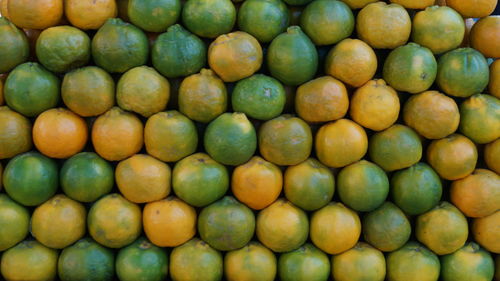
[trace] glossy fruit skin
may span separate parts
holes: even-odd
[[[213,71],[209,69],[202,69],[199,74],[194,74],[184,79],[181,84],[179,90],[178,103],[179,101],[179,111],[186,115],[190,120],[206,123],[211,121],[223,113],[226,112],[228,96],[225,84],[221,79],[217,77]]]
[[[130,69],[122,75],[117,84],[116,93],[117,104],[123,109],[135,112],[145,117],[148,117],[165,109],[168,103],[170,96],[170,85],[168,80],[161,75],[153,68],[146,66],[141,66]]]
[[[299,118],[288,115],[282,115],[264,123],[260,128],[258,134],[258,145],[261,155],[268,161],[278,165],[295,165],[307,159],[311,153],[313,137],[309,125]]]
[[[29,151],[33,147],[32,138],[32,126],[29,120],[25,117],[6,106],[2,106],[0,109],[0,131],[0,159],[11,158],[21,153]]]
[[[361,281],[366,280],[383,281],[386,274],[386,264],[384,256],[381,252],[367,244],[362,242],[359,242],[351,249],[341,254],[332,256],[331,263],[333,280],[344,281]]]
[[[163,280],[166,278],[168,271],[168,256],[164,250],[151,244],[146,238],[140,237],[135,242],[124,248],[120,249],[116,257],[116,272],[119,279],[123,281],[158,281]]]
[[[277,269],[277,262],[274,253],[258,242],[252,241],[242,248],[237,250],[231,251],[226,254],[224,258],[224,273],[227,280],[232,281],[244,280],[247,281],[271,281],[275,280]]]
[[[195,34],[202,37],[213,38],[231,31],[236,21],[236,10],[233,4],[230,0],[190,0],[185,3],[182,12],[182,20],[185,27]]]
[[[497,98],[500,98],[500,60],[495,60],[490,66],[490,79],[488,89],[489,93]]]
[[[356,20],[356,29],[359,39],[367,43],[372,47],[378,49],[394,49],[399,46],[405,45],[410,36],[411,30],[411,19],[406,10],[401,6],[397,4],[388,4],[379,1],[379,2],[368,4],[358,13]]]
[[[105,23],[107,19],[116,17],[118,12],[117,1],[109,0],[65,0],[64,3],[65,14],[71,24],[76,27],[83,30],[92,29],[98,29]]]
[[[326,206],[314,212],[311,218],[310,236],[313,244],[328,254],[338,254],[348,250],[355,246],[361,234],[361,223],[358,214],[354,211],[348,208],[341,203],[331,202]]]
[[[476,218],[488,216],[492,214],[498,210],[500,206],[500,176],[494,172],[486,169],[476,169],[473,173],[462,179],[457,180],[452,183],[450,191],[451,202],[458,208],[468,217],[472,217]]]
[[[255,151],[257,146],[257,136],[253,126],[244,113],[224,113],[218,117],[207,126],[204,137],[204,147],[208,154],[215,160],[225,165],[231,165],[235,166],[240,165],[246,162],[251,158]]]
[[[346,3],[352,10],[359,9],[360,9],[371,3],[376,2],[378,1],[376,0],[342,0],[342,2]]]
[[[240,112],[244,113],[249,117],[260,120],[269,120],[278,116],[281,114],[284,108],[286,100],[286,95],[284,87],[282,86],[280,82],[272,77],[261,74],[255,74],[238,82],[231,93],[232,107],[235,112]],[[255,0],[258,1],[278,1],[276,0]]]
[[[7,105],[14,110],[28,117],[34,117],[46,110],[54,107],[58,104],[60,97],[60,82],[58,78],[40,65],[41,64],[29,62],[18,66],[8,75],[4,88],[4,96]]]
[[[5,194],[0,194],[0,251],[4,251],[14,246],[25,238],[28,234],[30,221],[30,215],[27,209],[13,200]]]
[[[150,241],[157,246],[162,247],[176,247],[190,240],[196,234],[196,227],[197,215],[195,209],[183,201],[173,196],[168,197],[168,198],[146,204],[143,211],[143,220],[144,232]]]
[[[327,280],[330,273],[330,263],[327,255],[310,243],[307,243],[295,250],[281,255],[279,259],[278,265],[280,280],[285,281],[297,281],[301,280],[322,281]]]
[[[289,14],[288,9],[284,2],[276,0],[250,0],[243,2],[238,11],[238,16],[237,21],[239,29],[250,34],[262,43],[268,43],[281,33],[285,31],[289,24]]]
[[[459,108],[453,99],[443,94],[436,91],[427,91],[411,96],[405,103],[403,111],[403,118],[406,124],[415,130],[419,134],[428,139],[441,139],[454,133],[458,128],[460,120]]]
[[[198,143],[198,134],[194,123],[188,118],[178,111],[172,110],[173,111],[160,112],[150,117],[145,124],[144,135],[144,139],[146,150],[149,154],[157,158],[162,161],[169,162],[176,162],[185,157],[194,153],[196,150]]]
[[[304,31],[311,39],[315,45],[332,45],[350,36],[354,29],[354,17],[352,12],[348,6],[341,1],[327,0],[312,1],[303,11],[300,22]]]
[[[500,25],[500,16],[496,15],[497,16],[489,16],[479,20],[473,27],[470,34],[470,38],[471,46],[475,49],[482,53],[486,57],[500,59],[500,51],[498,50],[500,47],[500,39],[498,38],[500,33],[499,29]]]
[[[464,21],[460,14],[451,8],[444,6],[433,6],[427,8],[423,11],[418,12],[413,19],[412,32],[412,41],[430,49],[435,54],[440,54],[456,48],[461,44],[464,38],[465,30],[465,26]]]
[[[206,154],[202,153],[197,153],[183,159],[175,164],[172,177],[172,183],[173,189],[176,195],[190,205],[198,207],[202,207],[210,204],[214,202],[225,194],[229,186],[229,176],[226,168]]]
[[[56,25],[60,22],[63,15],[63,0],[22,0],[20,1],[6,1],[9,19],[18,27],[28,29],[38,29],[42,30]]]
[[[309,229],[309,223],[306,213],[299,208],[295,206],[290,202],[284,199],[279,199],[272,204],[258,213],[256,224],[256,234],[259,241],[274,252],[279,252],[279,253],[292,251],[300,247],[307,240]]]
[[[466,137],[458,134],[453,134],[451,135],[439,140],[435,140],[427,147],[427,161],[439,175],[441,178],[449,180],[455,180],[466,177],[474,171],[478,158],[478,152],[474,143]]]
[[[310,158],[297,165],[288,167],[285,172],[284,177],[284,190],[286,198],[294,204],[304,210],[311,211],[321,208],[330,202],[333,196],[335,189],[335,180],[331,171],[317,160],[313,158]]]
[[[133,242],[140,234],[142,229],[141,220],[141,211],[138,205],[130,202],[117,193],[112,193],[101,198],[93,204],[88,213],[87,223],[88,225],[88,231],[92,238],[102,245],[111,248],[121,248]]]
[[[486,59],[477,51],[471,48],[461,48],[448,52],[439,58],[438,65],[438,69],[436,81],[439,87],[447,94],[452,96],[466,98],[476,94],[480,94],[487,87],[489,79],[489,69]]]
[[[500,174],[500,139],[497,139],[497,140],[490,143],[485,146],[484,151],[484,157],[483,157],[486,163],[488,168],[498,174]]]
[[[175,24],[167,29],[167,32],[159,35],[152,48],[152,62],[155,68],[163,75],[169,78],[188,76],[193,74],[199,72],[206,63],[206,57],[207,49],[203,41],[195,35],[186,30],[180,24]]]
[[[487,250],[487,251],[498,254],[500,253],[500,234],[498,230],[500,226],[500,211],[496,211],[496,212],[488,216],[482,218],[478,218],[474,219],[472,227],[472,232],[474,236],[474,240]]]
[[[134,67],[143,65],[147,62],[149,54],[149,45],[148,40],[143,31],[131,24],[123,22],[121,19],[115,18],[113,19],[108,19],[104,25],[98,30],[92,40],[92,56],[96,65],[111,73],[122,73]]]
[[[95,66],[87,66],[70,72],[65,75],[61,87],[61,94],[63,102],[70,110],[83,117],[88,117],[101,115],[113,107],[115,100],[115,84],[113,78],[107,72],[100,68]]]
[[[36,152],[28,152],[18,155],[11,159],[5,168],[3,176],[3,184],[6,192],[11,198],[25,206],[35,206],[44,202],[54,195],[58,187],[58,168],[55,161]]]
[[[441,277],[443,281],[477,280],[482,281],[492,280],[494,273],[494,262],[490,254],[474,242],[470,242],[454,253],[447,255],[441,257]]]
[[[6,18],[2,17],[0,20],[0,41],[4,43],[0,46],[0,60],[2,61],[2,65],[0,67],[0,73],[6,73],[8,72],[18,65],[25,62],[28,58],[29,54],[29,46],[28,41],[26,35]]]
[[[436,78],[438,67],[434,56],[430,50],[415,43],[410,43],[406,45],[399,47],[391,52],[384,63],[383,70],[383,76],[385,81],[396,90],[408,92],[413,94],[422,92],[430,88]]]
[[[434,5],[436,1],[432,0],[392,0],[389,2],[398,4],[408,9],[424,9],[427,7]]]
[[[131,22],[135,25],[146,31],[153,32],[163,32],[170,26],[176,22],[180,16],[181,12],[181,2],[178,0],[150,0],[146,1],[140,0],[129,0],[128,9],[128,16]]]
[[[316,134],[315,143],[316,154],[319,160],[328,167],[338,168],[343,167],[360,160],[366,153],[368,148],[368,139],[365,130],[360,126],[354,122],[348,119],[341,119],[328,123],[322,126]]]
[[[463,0],[465,1],[457,0],[446,0],[446,4],[457,11],[465,18],[482,18],[490,15],[494,11],[497,1],[495,0]]]
[[[272,76],[276,78],[286,85],[296,86],[312,79],[316,73],[318,66],[318,54],[315,47],[312,42],[302,30],[297,26],[290,26],[286,32],[279,35],[274,39],[269,46],[266,59],[269,70]],[[293,70],[301,69],[300,73]]]
[[[369,155],[372,160],[386,171],[393,171],[409,167],[417,163],[422,158],[422,145],[418,135],[410,128],[403,125],[395,124],[387,129],[375,134],[370,138],[369,147]]]
[[[468,235],[468,227],[466,218],[458,209],[446,201],[442,201],[435,207],[428,212],[417,217],[415,229],[416,237],[417,239],[435,253],[439,255],[444,255],[452,253],[461,248],[466,242]]]
[[[300,6],[305,5],[311,2],[313,0],[285,0],[287,1],[283,1],[287,4],[291,6]]]
[[[459,127],[460,132],[462,133],[473,141],[478,144],[483,144],[491,142],[499,138],[500,136],[500,123],[496,121],[500,118],[500,100],[492,96],[484,94],[478,94],[472,96],[460,104],[460,108],[461,121]]]
[[[169,267],[170,277],[175,281],[194,281],[198,280],[211,281],[221,280],[223,275],[223,258],[221,254],[203,241],[195,238],[182,245],[173,249],[170,256],[170,263]]]
[[[217,250],[228,251],[239,249],[248,243],[251,239],[254,233],[255,227],[255,219],[254,215],[250,209],[244,205],[240,203],[234,198],[230,196],[226,196],[221,199],[204,208],[200,213],[198,220],[198,229],[201,238],[211,246]]]
[[[437,281],[440,274],[440,262],[438,257],[424,246],[416,242],[411,241],[396,251],[389,253],[386,259],[387,265],[387,280],[392,281]]]
[[[84,238],[61,251],[58,262],[58,274],[60,279],[64,281],[75,280],[81,280],[88,281],[93,280],[102,281],[111,280],[114,275],[115,269],[114,261],[115,261],[113,252],[109,249],[100,245],[90,238]]]
[[[349,106],[349,100],[346,88],[342,82],[330,76],[323,76],[307,82],[297,88],[295,99],[295,108],[297,113],[304,121],[313,123],[320,122],[324,122],[336,120],[344,117],[348,110]]]
[[[1,261],[0,269],[3,276],[6,280],[55,280],[57,273],[57,264],[58,254],[57,250],[51,249],[44,246],[35,240],[26,240],[13,247],[3,253]]]
[[[362,228],[364,239],[369,243],[381,251],[386,252],[392,252],[402,247],[407,242],[410,237],[411,231],[411,226],[410,222],[402,210],[392,203],[388,201],[383,203],[380,207],[364,215],[362,222]]]
[[[398,118],[400,110],[400,102],[396,91],[392,87],[388,86],[384,80],[380,79],[376,80],[371,80],[356,90],[350,100],[350,109],[349,113],[352,119],[352,120],[366,128],[376,131],[380,131],[388,128],[396,122]]]

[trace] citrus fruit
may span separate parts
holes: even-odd
[[[63,0],[13,0],[11,1],[7,1],[7,6],[9,19],[17,26],[21,28],[32,29],[38,29],[42,30],[56,25],[60,22],[63,15]]]
[[[87,66],[67,73],[64,77],[61,87],[61,93],[63,102],[70,110],[83,117],[97,116],[102,114],[111,109],[115,102],[115,84],[112,77],[107,72],[100,68],[95,66]]]
[[[253,156],[248,162],[235,168],[232,173],[231,186],[232,192],[238,200],[254,210],[260,210],[265,208],[271,204],[277,199],[281,192],[283,184],[283,176],[281,170],[275,165],[258,156]]]
[[[358,214],[354,211],[346,207],[341,203],[331,202],[326,206],[318,210],[312,214],[311,221],[310,234],[312,242],[320,249],[326,253],[335,255],[346,251],[355,246],[361,234],[361,223]]]
[[[227,107],[227,99],[228,99],[226,87],[223,81],[215,75],[213,71],[209,69],[202,69],[200,73],[191,75],[185,78],[181,84],[178,93],[179,111],[186,115],[191,120],[206,123],[211,121],[226,111]]]
[[[182,11],[182,20],[184,25],[192,32],[201,37],[213,38],[231,31],[236,21],[236,10],[233,4],[230,0],[190,0],[185,2]]]
[[[459,131],[476,143],[481,144],[492,142],[500,137],[500,122],[498,122],[500,115],[500,100],[492,96],[484,94],[477,94],[462,102],[460,106],[460,111],[461,119],[459,127]]]
[[[500,98],[500,60],[495,60],[490,66],[490,79],[488,89],[490,94],[496,97],[496,98]]]
[[[331,171],[317,160],[313,158],[309,158],[300,164],[288,167],[285,172],[284,177],[284,190],[286,198],[301,209],[308,211],[316,210],[324,206],[330,202],[333,196],[335,188],[335,182],[334,177]]]
[[[170,85],[167,79],[162,76],[153,68],[146,66],[141,66],[130,69],[122,75],[117,85],[116,94],[117,103],[122,109],[135,112],[145,117],[148,117],[165,109],[169,100],[170,94]]]
[[[28,233],[30,221],[30,215],[27,209],[13,200],[5,194],[0,194],[0,251],[4,251],[14,246],[25,238]]]
[[[54,195],[58,187],[58,168],[55,161],[36,152],[28,152],[23,154],[18,155],[11,159],[5,168],[3,176],[3,183],[6,193],[13,199],[19,203],[26,206],[36,206],[44,202]]]
[[[17,66],[8,76],[4,86],[4,97],[7,105],[12,109],[28,117],[34,117],[46,110],[54,107],[58,104],[60,97],[60,81],[56,76],[37,63],[28,62]]]
[[[327,166],[337,168],[346,166],[359,160],[366,154],[368,146],[368,139],[365,130],[360,126],[354,122],[348,119],[340,119],[333,122],[327,123],[320,128],[315,139],[315,147],[317,156],[320,161]]]
[[[386,171],[392,171],[407,168],[417,163],[422,158],[422,145],[418,135],[413,129],[400,124],[396,124],[386,129],[376,133],[370,138],[369,145],[369,155],[372,161],[376,163]]]
[[[385,200],[389,192],[389,181],[384,171],[377,165],[365,160],[361,160],[343,168],[337,175],[337,188],[340,200],[345,204],[356,211],[367,212],[372,211],[380,206]]]
[[[29,47],[28,40],[26,36],[23,31],[19,29],[7,19],[3,17],[0,17],[0,41],[4,42],[0,48],[0,60],[2,61],[2,65],[0,67],[0,73],[6,73],[8,72],[18,65],[25,62],[28,58],[29,54]]]
[[[366,280],[381,281],[385,280],[386,270],[386,264],[384,256],[381,252],[367,244],[362,242],[359,242],[351,249],[343,253],[333,256],[331,264],[332,270],[332,275],[334,280],[343,281],[361,281]]]
[[[434,5],[434,3],[437,1],[431,0],[392,0],[389,2],[398,4],[408,9],[424,9],[427,7]]]
[[[377,69],[377,58],[375,53],[369,45],[358,39],[352,39],[348,38],[341,41],[330,50],[326,58],[325,65],[325,72],[330,75],[353,87],[360,87],[373,78]]]
[[[284,2],[276,0],[249,0],[243,2],[238,11],[238,16],[237,21],[239,29],[253,36],[262,43],[268,43],[278,35],[286,30],[289,24],[289,12],[287,7]]]
[[[307,243],[296,250],[282,254],[279,258],[278,267],[280,280],[285,281],[301,281],[299,280],[323,281],[327,280],[330,273],[330,263],[327,255],[310,243]]]
[[[92,127],[92,142],[95,150],[100,156],[109,161],[119,161],[129,157],[138,152],[139,152],[143,144],[143,126],[139,118],[132,113],[124,111],[117,107],[114,107],[97,118]]]
[[[393,252],[389,253],[386,259],[387,267],[387,280],[392,281],[436,281],[439,279],[440,271],[440,262],[438,257],[424,246],[416,242],[410,241],[401,248]]]
[[[197,153],[184,158],[175,164],[172,176],[172,186],[175,193],[180,199],[193,206],[202,207],[210,204],[214,202],[225,194],[229,186],[229,176],[226,168],[206,154],[202,153]]]
[[[72,25],[82,30],[93,29],[98,29],[105,23],[107,19],[117,17],[117,5],[116,1],[110,0],[64,0],[64,11],[67,18]]]
[[[494,273],[494,262],[490,254],[474,242],[468,242],[465,246],[453,253],[441,257],[441,277],[443,281],[470,280],[485,281],[492,280]]]
[[[346,88],[342,82],[330,76],[324,76],[307,82],[297,88],[295,99],[295,108],[298,115],[306,122],[324,122],[336,120],[344,117],[348,110],[349,106],[349,100]]]
[[[232,107],[235,112],[240,112],[244,113],[249,117],[261,120],[269,120],[280,115],[284,109],[286,98],[285,90],[279,81],[272,77],[261,74],[255,74],[238,82],[234,88],[231,94]],[[274,2],[278,0],[270,0]]]
[[[435,140],[427,147],[427,161],[439,175],[441,178],[449,180],[456,180],[465,177],[474,171],[478,158],[478,154],[477,149],[474,143],[466,137],[458,134],[454,134],[439,140]]]
[[[164,250],[152,244],[145,238],[140,237],[135,242],[124,248],[120,249],[116,257],[116,271],[118,278],[122,281],[160,281],[166,278],[168,271],[168,256]]]
[[[470,35],[470,42],[472,47],[482,53],[486,57],[500,59],[500,37],[500,16],[496,15],[497,16],[489,16],[481,19],[475,23],[471,30]]]
[[[49,157],[54,158],[69,158],[82,150],[87,143],[88,135],[88,129],[85,120],[74,113],[73,112],[63,108],[54,108],[46,111],[39,115],[36,119],[33,126],[33,140],[36,147],[40,152]]]
[[[302,119],[288,115],[282,115],[264,123],[260,128],[258,135],[258,144],[260,153],[266,160],[278,165],[295,165],[307,159],[311,152],[313,139],[310,127]]]
[[[213,281],[221,280],[223,275],[223,256],[216,250],[215,250],[203,241],[195,238],[173,249],[170,256],[170,263],[169,267],[170,277],[175,281],[192,281],[196,280]]]
[[[480,18],[488,16],[493,12],[497,4],[497,0],[446,0],[446,4],[457,11],[465,18]]]
[[[300,247],[307,239],[309,231],[309,222],[306,213],[299,208],[295,206],[290,202],[284,199],[279,199],[266,208],[259,212],[256,223],[256,234],[259,241],[274,252],[287,252],[292,251]]]
[[[429,211],[417,217],[415,231],[417,239],[431,250],[438,255],[446,255],[454,252],[460,249],[466,242],[468,235],[468,227],[466,218],[458,209],[451,204],[445,201],[442,201],[435,207]]]
[[[58,274],[60,279],[64,281],[77,280],[92,280],[101,281],[112,280],[114,273],[114,253],[109,249],[102,246],[89,238],[85,238],[78,241],[74,244],[61,251],[58,262]]]
[[[167,29],[167,32],[160,35],[152,46],[151,53],[153,66],[163,75],[167,77],[172,78],[191,75],[200,71],[202,67],[206,64],[206,57],[207,49],[203,41],[195,35],[186,30],[180,24],[175,24]]]
[[[436,78],[438,67],[434,56],[430,50],[415,43],[409,43],[409,44],[399,47],[392,51],[391,52],[385,61],[383,68],[383,77],[386,82],[395,89],[399,91],[409,92],[413,94],[425,91],[431,87]]]
[[[305,33],[311,38],[315,45],[332,45],[350,36],[354,29],[354,22],[355,20],[352,12],[346,4],[340,1],[330,0],[316,0],[318,1],[313,1],[303,10],[300,21],[300,24]]]
[[[160,247],[176,247],[190,240],[196,234],[196,224],[197,216],[194,208],[176,197],[170,196],[168,198],[146,204],[143,211],[143,221],[144,231],[149,240],[154,244]]]
[[[141,221],[141,210],[138,205],[130,202],[117,193],[113,193],[105,196],[95,202],[89,210],[87,220],[89,235],[100,244],[109,248],[121,248],[133,242],[141,233],[142,228]]]
[[[225,277],[230,281],[244,280],[249,281],[270,281],[274,280],[277,272],[277,262],[274,253],[258,242],[251,242],[240,249],[231,251],[226,254],[224,258],[224,269]]]
[[[378,1],[376,0],[340,0],[343,2],[347,4],[350,8],[354,10],[356,9],[360,9],[371,3],[376,2]]]
[[[127,13],[131,22],[135,25],[146,31],[153,32],[163,32],[177,21],[181,13],[181,0],[129,0]]]
[[[496,212],[488,216],[474,219],[472,226],[472,232],[474,236],[474,240],[487,250],[490,252],[498,254],[500,253],[500,210],[497,210]]]
[[[21,153],[29,151],[32,147],[32,126],[29,120],[25,117],[6,106],[1,106],[0,111],[0,159],[11,158]]]
[[[484,149],[484,159],[489,169],[497,173],[498,174],[500,174],[500,139],[498,139],[486,145]]]
[[[155,157],[162,161],[169,162],[175,162],[195,152],[198,144],[198,134],[194,123],[188,118],[178,111],[172,110],[173,111],[161,112],[152,115],[147,121],[144,130],[144,141],[146,150],[150,155]]]
[[[271,75],[279,80],[286,85],[297,86],[312,79],[316,73],[318,66],[318,54],[314,45],[310,39],[303,32],[300,27],[296,26],[287,27],[287,32],[282,33],[272,40],[267,50],[267,54],[266,61]],[[301,72],[294,71],[299,68]]]

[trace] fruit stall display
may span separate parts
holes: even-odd
[[[0,0],[0,280],[195,280],[402,281],[500,281],[500,16],[492,16],[497,0],[312,0]]]

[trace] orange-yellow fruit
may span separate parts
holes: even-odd
[[[480,18],[488,16],[493,12],[497,4],[497,0],[446,0],[446,5],[452,8],[457,11],[465,18]]]
[[[476,22],[472,28],[470,34],[470,42],[471,46],[480,52],[486,57],[493,58],[500,58],[500,15],[496,15],[483,18]]]
[[[478,218],[474,219],[472,227],[472,232],[474,236],[474,240],[477,242],[487,250],[496,254],[500,254],[500,209],[494,213],[488,216],[482,218]]]
[[[427,7],[434,5],[435,1],[436,0],[390,0],[391,3],[395,3],[400,5],[408,9],[424,9]]]
[[[32,126],[29,120],[25,117],[6,106],[2,106],[0,109],[0,159],[11,158],[21,153],[29,151],[32,147]]]
[[[500,59],[496,59],[490,66],[490,79],[488,87],[488,90],[490,94],[500,99]]]
[[[66,16],[73,26],[77,27],[84,30],[89,29],[98,29],[104,24],[107,19],[116,17],[118,12],[117,5],[115,0],[65,0],[64,7]]]
[[[13,0],[7,2],[8,15],[11,21],[18,27],[29,29],[45,29],[49,27],[57,25],[60,22],[63,15],[63,0]]]
[[[498,174],[500,174],[500,138],[495,141],[488,144],[484,147],[484,159],[489,169],[497,173]]]

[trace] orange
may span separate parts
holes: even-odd
[[[497,0],[446,0],[446,5],[452,8],[457,11],[465,18],[482,18],[490,15],[494,10],[497,4]]]
[[[40,152],[45,155],[52,158],[69,158],[82,150],[87,142],[88,134],[88,129],[84,119],[64,108],[57,108],[48,110],[39,115],[36,120],[33,127],[33,140],[35,145]]]
[[[4,104],[4,102],[3,87],[4,81],[6,77],[5,75],[0,75],[0,106]]]
[[[61,21],[63,14],[63,0],[13,0],[8,2],[7,7],[10,20],[18,27],[29,29],[45,29],[49,27],[57,25]]]
[[[307,122],[324,122],[336,120],[344,117],[348,110],[349,104],[349,100],[346,88],[342,82],[329,76],[324,76],[305,83],[298,87],[295,98],[295,108],[298,115]]]
[[[498,174],[500,174],[500,138],[490,143],[485,146],[484,151],[484,159],[489,169],[496,172]]]
[[[386,275],[386,264],[384,256],[382,252],[374,248],[367,243],[359,242],[351,249],[341,254],[332,256],[331,268],[332,266],[331,272],[335,281],[361,281],[366,280],[379,281],[383,281]]]
[[[115,0],[65,0],[64,7],[66,16],[73,26],[77,27],[84,30],[89,29],[98,29],[104,24],[107,19],[116,17],[118,12],[117,5]]]
[[[161,247],[176,247],[190,240],[196,234],[196,227],[197,215],[194,208],[176,197],[171,196],[162,200],[149,203],[145,205],[143,213],[143,224],[145,233],[149,240],[154,244]]]
[[[376,0],[341,0],[345,3],[352,9],[358,9],[362,8],[371,3],[376,2],[378,1]]]
[[[84,236],[86,229],[86,212],[85,208],[82,204],[67,197],[64,195],[60,194],[53,197],[41,205],[37,207],[33,213],[31,220],[31,232],[36,239],[45,246],[56,249],[62,249],[72,244]]]
[[[21,153],[29,151],[32,147],[32,126],[29,120],[25,117],[6,106],[2,106],[0,109],[0,159],[11,158]]]
[[[9,0],[4,0],[0,1],[0,13],[1,15],[9,20],[10,20],[10,17],[8,11],[8,4]]]
[[[232,174],[231,185],[232,192],[237,199],[249,207],[255,210],[260,210],[265,208],[274,202],[280,194],[283,186],[283,176],[279,167],[270,162],[269,162],[258,156],[254,156],[246,163],[235,168]]]
[[[144,203],[159,200],[167,197],[171,190],[170,181],[171,183],[171,170],[168,165],[146,154],[137,154],[129,158],[118,163],[115,172],[116,181],[118,188],[125,198],[134,203]]]
[[[355,91],[350,101],[350,115],[352,120],[366,128],[376,131],[383,130],[393,125],[397,121],[400,110],[400,102],[396,91],[392,87],[388,86],[383,79],[369,81],[364,85]]]
[[[435,1],[436,0],[390,0],[391,3],[395,3],[400,5],[408,9],[424,9],[427,7],[434,5]]]
[[[476,169],[472,174],[462,179],[454,181],[451,186],[450,192],[451,202],[463,212],[468,217],[478,218],[488,216],[500,209],[500,176],[494,172],[484,169]]]
[[[470,42],[471,46],[480,52],[486,57],[493,58],[500,58],[500,16],[498,15],[496,16],[491,16],[483,18],[476,22],[472,28],[470,34]]]
[[[95,151],[102,157],[110,161],[119,161],[131,156],[136,153],[139,152],[143,145],[143,125],[137,116],[131,113],[124,111],[117,107],[114,107],[107,112],[99,117],[95,122],[92,129],[92,141]]]
[[[490,94],[500,99],[500,59],[496,59],[490,66],[490,79],[488,89]]]
[[[318,159],[327,166],[337,168],[346,166],[359,160],[366,154],[368,147],[368,139],[365,130],[360,126],[354,122],[348,119],[341,119],[330,123],[329,123],[321,127],[318,132],[315,139],[315,147]]]
[[[377,69],[377,58],[375,53],[369,45],[358,39],[352,39],[348,38],[335,45],[329,52],[326,58],[325,67],[325,73],[330,75],[353,87],[360,87],[368,81],[372,79]]]
[[[497,210],[496,212],[488,216],[482,218],[478,218],[474,219],[472,227],[472,232],[474,236],[474,240],[477,242],[487,250],[496,254],[500,254],[500,210]]]
[[[258,242],[250,242],[244,247],[240,249],[228,252],[225,256],[224,261],[224,270],[227,280],[232,281],[271,281],[275,280],[277,269],[277,261],[273,252]]]

